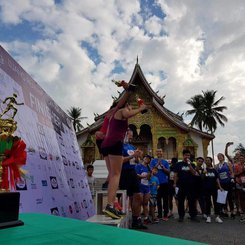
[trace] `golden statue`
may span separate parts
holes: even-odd
[[[14,118],[18,110],[14,105],[22,105],[25,103],[18,103],[16,99],[18,95],[14,93],[12,97],[8,97],[3,101],[4,105],[7,101],[6,109],[0,115],[0,192],[4,191],[8,191],[15,188],[14,185],[16,180],[19,179],[23,172],[20,166],[24,165],[26,161],[25,142],[18,137],[13,135],[17,128],[17,123]],[[4,114],[13,109],[13,113],[12,117],[5,119],[1,118]]]
[[[9,97],[6,98],[3,102],[4,105],[9,99],[8,105],[7,103],[6,109],[2,112],[4,113],[0,114],[0,118],[5,114],[12,109],[14,111],[12,117],[13,120],[18,110],[17,109],[15,106],[16,105],[24,105],[24,103],[18,103],[16,99],[17,98],[17,94],[14,93],[13,96]]]

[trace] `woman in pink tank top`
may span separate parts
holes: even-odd
[[[102,150],[108,154],[109,174],[108,196],[108,203],[104,211],[104,213],[115,219],[119,219],[120,215],[116,209],[113,206],[116,197],[116,193],[118,188],[121,171],[123,160],[122,152],[123,146],[123,142],[128,126],[128,119],[134,116],[147,108],[143,103],[140,107],[136,109],[132,109],[132,108],[127,102],[124,107],[120,109],[115,110],[110,119],[108,126],[107,132],[102,144]]]
[[[111,117],[116,111],[124,106],[129,96],[132,91],[132,88],[130,91],[130,87],[128,83],[124,81],[121,81],[119,85],[125,89],[125,94],[117,103],[115,100],[107,113],[104,118],[104,120],[102,126],[99,131],[98,130],[95,134],[96,140],[96,144],[101,155],[103,155],[103,157],[105,161],[108,172],[108,175],[106,180],[105,183],[103,183],[104,186],[108,186],[109,181],[110,177],[109,175],[111,171],[110,170],[109,160],[108,157],[108,153],[103,151],[101,147],[101,146],[106,135],[109,123]]]

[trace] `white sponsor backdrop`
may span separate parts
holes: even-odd
[[[18,112],[15,118],[17,122],[18,128],[15,134],[23,139],[27,146],[27,162],[24,169],[28,171],[27,178],[17,183],[16,188],[21,194],[20,212],[32,212],[45,213],[85,220],[95,213],[94,207],[78,145],[71,121],[68,117],[43,90],[12,58],[0,45],[0,113],[7,107],[2,102],[5,98],[11,96],[15,93],[18,95],[17,100],[18,103],[25,102],[24,106],[18,106]],[[2,117],[6,118],[12,115],[12,110]]]

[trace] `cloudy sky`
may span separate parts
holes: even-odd
[[[245,146],[245,109],[245,4],[244,0],[175,0],[44,0],[40,1],[32,0],[0,0],[0,43],[60,106],[65,111],[72,106],[81,107],[83,115],[89,118],[83,122],[84,126],[93,122],[94,113],[103,113],[112,103],[111,95],[117,95],[117,88],[112,84],[111,79],[119,79],[130,80],[138,55],[140,65],[148,81],[155,90],[159,90],[159,95],[166,95],[165,106],[174,112],[184,112],[190,108],[185,102],[192,96],[208,89],[217,90],[217,99],[224,95],[223,105],[229,107],[224,113],[229,120],[224,128],[220,127],[216,130],[215,152],[223,152],[225,143],[232,140],[235,146],[242,142]],[[189,122],[190,118],[184,117],[185,122]]]

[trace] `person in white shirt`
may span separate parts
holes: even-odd
[[[87,168],[87,177],[88,183],[91,193],[92,197],[94,197],[95,193],[95,177],[93,175],[94,170],[94,166],[92,165],[88,165]]]

